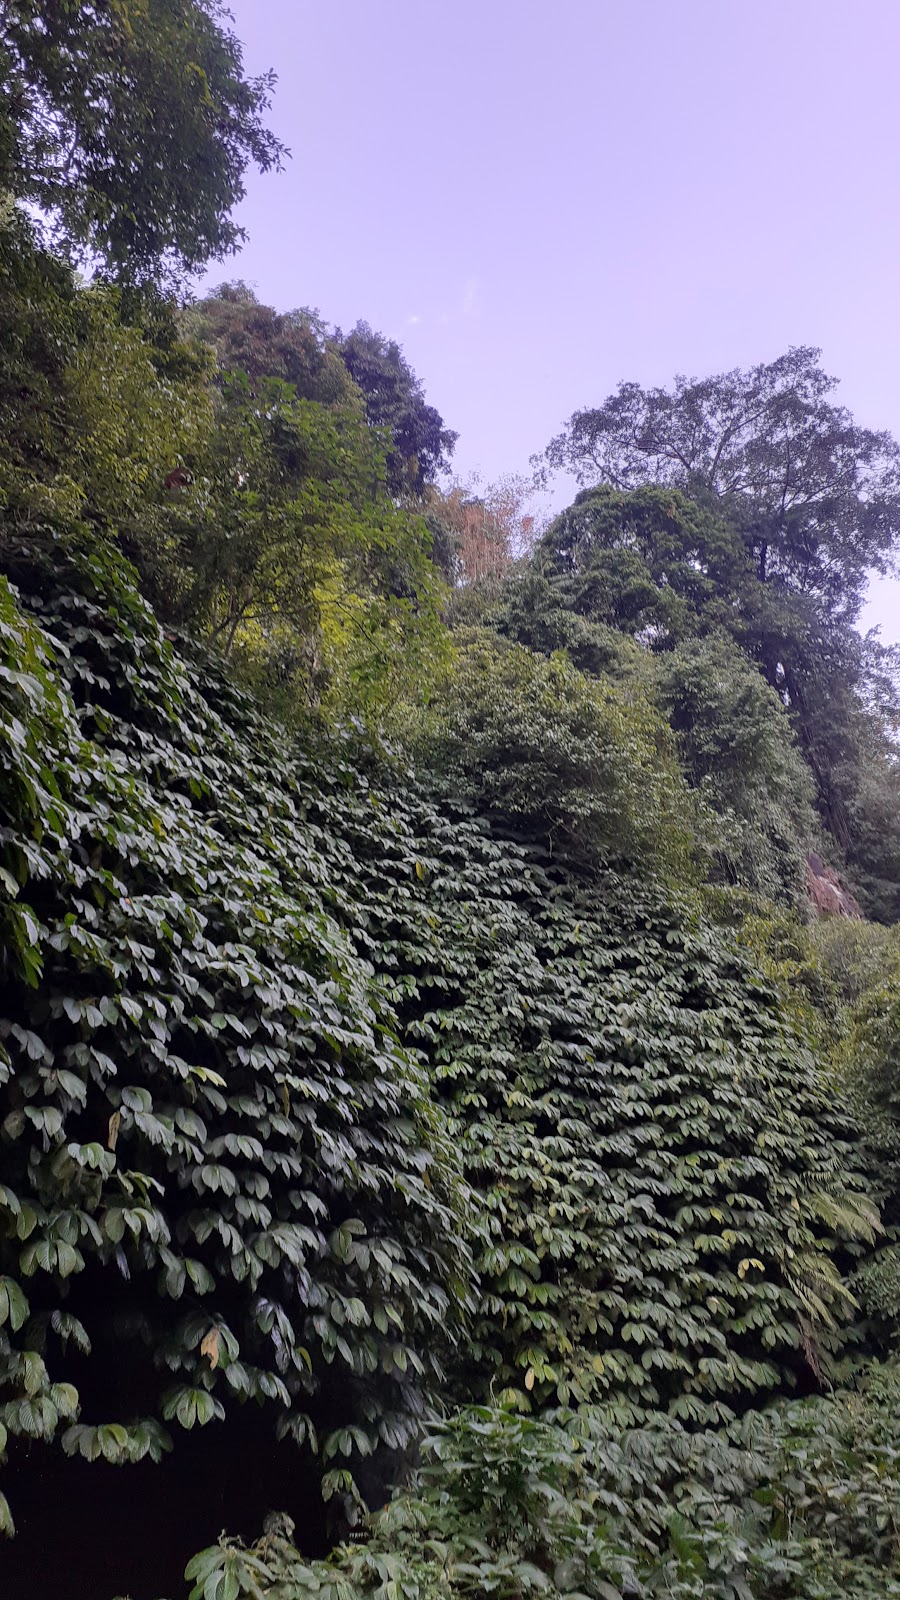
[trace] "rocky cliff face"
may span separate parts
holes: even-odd
[[[837,875],[818,854],[813,852],[807,858],[807,891],[816,916],[835,915],[862,921],[863,914],[859,903],[841,883]]]

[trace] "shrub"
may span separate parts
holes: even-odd
[[[265,1600],[389,1600],[471,1600],[483,1596],[651,1600],[874,1600],[900,1596],[900,1457],[894,1423],[898,1393],[896,1369],[876,1369],[862,1389],[769,1411],[730,1433],[687,1434],[676,1424],[657,1419],[641,1430],[617,1432],[593,1414],[540,1423],[492,1408],[468,1409],[432,1432],[416,1482],[373,1521],[368,1545],[338,1548],[328,1561],[307,1563],[291,1545],[289,1526],[273,1518],[266,1536],[250,1550],[224,1540],[190,1562],[191,1600],[262,1595]]]
[[[515,835],[541,839],[552,853],[587,871],[612,861],[625,862],[638,871],[688,880],[691,876],[690,805],[665,725],[639,687],[628,689],[588,679],[560,653],[547,659],[520,646],[499,644],[487,634],[471,634],[463,649],[423,752],[446,777],[468,786],[488,815]]]

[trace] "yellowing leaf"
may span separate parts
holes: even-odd
[[[202,1341],[200,1347],[201,1354],[208,1357],[211,1368],[215,1369],[219,1361],[219,1341],[220,1337],[218,1328],[213,1327],[206,1335]]]
[[[115,1150],[121,1124],[121,1113],[116,1111],[109,1117],[107,1146],[109,1150],[114,1151]]]

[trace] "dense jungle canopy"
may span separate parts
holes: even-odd
[[[647,391],[634,382],[571,418],[533,470],[576,478],[573,502],[546,523],[534,517],[526,476],[475,487],[450,476],[455,438],[395,341],[361,320],[347,333],[308,308],[274,309],[236,278],[197,298],[189,275],[233,250],[244,171],[287,159],[264,122],[273,82],[245,78],[240,46],[215,0],[7,0],[0,25],[0,1592],[11,1600],[312,1600],[639,1600],[867,1600],[900,1594],[900,691],[896,654],[857,628],[867,576],[894,570],[900,534],[900,446],[854,422],[811,348],[754,368]]]

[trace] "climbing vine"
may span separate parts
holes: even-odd
[[[27,613],[5,580],[0,598],[4,932],[0,1314],[3,1439],[57,1440],[66,1453],[124,1463],[164,1452],[179,1429],[204,1425],[249,1398],[271,1408],[273,1432],[313,1443],[334,1472],[379,1444],[402,1446],[441,1367],[435,1333],[445,1348],[470,1291],[464,1195],[452,1146],[419,1061],[397,1043],[389,1010],[326,904],[326,866],[299,820],[289,772],[270,731],[244,702],[234,727],[204,701],[202,678],[178,659],[113,557],[76,551],[55,567],[23,564],[22,578],[42,581]],[[102,1410],[80,1410],[81,1379],[102,1368]]]

